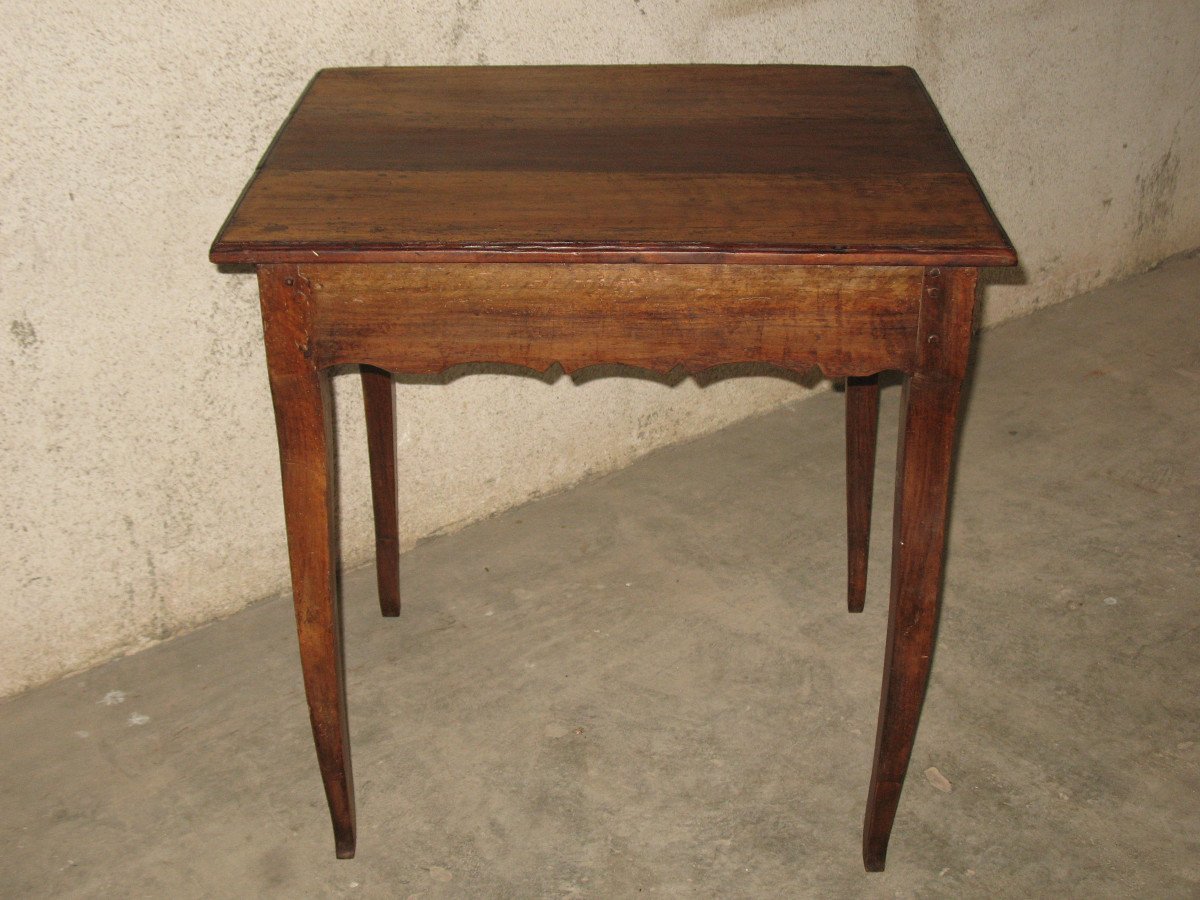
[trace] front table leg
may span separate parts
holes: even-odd
[[[927,270],[922,302],[917,371],[904,379],[894,514],[890,607],[877,737],[863,832],[863,858],[867,871],[883,871],[894,818],[910,758],[929,675],[940,600],[951,471],[960,400],[969,351],[977,272],[968,269],[940,271],[936,268]]]
[[[928,679],[939,604],[950,466],[961,383],[949,381],[928,381],[917,375],[905,381],[902,400],[903,417],[895,505],[890,607],[881,701],[874,761],[864,826],[864,862],[868,871],[883,871],[891,829],[909,760]]]
[[[352,858],[355,851],[355,817],[338,600],[336,592],[334,522],[331,483],[331,406],[327,373],[318,370],[308,354],[307,301],[294,266],[260,266],[259,281],[269,375],[279,440],[287,537],[302,668],[317,754],[333,824],[337,858]]]

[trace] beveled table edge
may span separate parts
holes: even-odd
[[[344,263],[593,263],[802,265],[995,267],[1017,265],[1017,255],[1011,246],[974,247],[967,250],[927,248],[874,248],[772,247],[733,245],[639,244],[635,245],[601,244],[427,244],[404,247],[313,243],[305,246],[217,242],[210,249],[209,260],[215,264]]]

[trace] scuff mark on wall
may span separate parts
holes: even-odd
[[[30,350],[35,348],[41,343],[33,324],[25,315],[10,322],[10,332],[20,347],[25,350]]]
[[[939,84],[944,63],[945,45],[948,36],[940,3],[932,2],[928,0],[915,0],[915,25],[918,42],[915,64],[926,86],[932,91],[936,91]]]
[[[737,18],[760,14],[776,12],[789,8],[806,5],[812,0],[713,0],[709,5],[709,10],[712,15],[724,18]]]
[[[167,638],[178,628],[172,621],[159,582],[159,577],[152,550],[142,544],[137,535],[133,519],[128,515],[121,515],[134,554],[141,555],[144,565],[145,583],[137,586],[131,581],[126,588],[128,598],[132,609],[137,591],[148,592],[153,604],[153,620],[149,625],[152,640],[161,640]]]
[[[455,7],[448,36],[449,43],[452,49],[457,49],[470,32],[473,25],[472,18],[479,9],[482,0],[456,0]]]
[[[1137,176],[1136,187],[1137,191],[1135,235],[1139,236],[1166,223],[1173,211],[1178,184],[1179,161],[1173,143],[1149,170]]]

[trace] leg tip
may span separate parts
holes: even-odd
[[[884,864],[888,863],[888,840],[892,834],[892,830],[889,826],[887,835],[874,832],[869,828],[864,828],[863,839],[863,868],[870,872],[882,872]]]
[[[860,574],[851,573],[847,590],[847,607],[849,612],[854,613],[862,612],[865,606],[866,586],[866,573]]]
[[[401,604],[398,595],[381,597],[380,602],[380,609],[383,617],[391,618],[398,617],[401,611]]]
[[[337,859],[351,859],[355,857],[356,843],[356,829],[353,819],[353,813],[351,810],[349,822],[335,823],[334,831],[335,851]]]

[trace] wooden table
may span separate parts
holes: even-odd
[[[770,66],[331,69],[317,74],[283,126],[212,246],[211,261],[257,266],[268,368],[279,439],[288,543],[305,690],[339,858],[355,854],[355,823],[331,515],[329,367],[361,363],[375,514],[379,595],[384,616],[400,613],[392,373],[434,373],[465,362],[518,364],[542,371],[557,362],[568,372],[599,363],[622,363],[662,372],[749,361],[846,377],[850,611],[863,608],[875,446],[879,371],[904,373],[890,605],[881,705],[864,829],[864,861],[868,870],[881,870],[927,683],[939,602],[949,482],[961,388],[970,349],[977,267],[1015,264],[1015,254],[915,72],[907,68]]]

